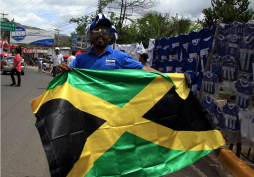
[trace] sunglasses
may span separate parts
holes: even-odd
[[[110,35],[110,30],[108,29],[94,29],[90,32],[94,34],[98,34],[102,33],[104,35]]]

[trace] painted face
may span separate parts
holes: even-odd
[[[94,47],[103,49],[107,47],[109,43],[110,39],[110,29],[106,27],[103,25],[100,25],[96,26],[96,27],[92,29],[90,36],[90,41],[91,39],[93,46],[94,44]]]

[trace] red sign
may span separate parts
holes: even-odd
[[[22,48],[22,53],[33,53],[33,49],[35,48]]]
[[[2,44],[3,46],[1,47],[8,49],[9,45],[8,44],[8,40],[6,39],[4,39]]]

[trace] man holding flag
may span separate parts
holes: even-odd
[[[73,62],[68,65],[64,63],[62,63],[57,67],[56,72],[59,73],[66,71],[72,70],[72,68],[79,68],[103,70],[122,69],[141,69],[147,71],[151,71],[160,72],[152,68],[145,66],[138,62],[133,60],[130,56],[123,52],[113,49],[108,45],[111,38],[111,33],[118,33],[112,26],[110,20],[103,15],[105,14],[98,14],[94,22],[90,26],[89,30],[91,43],[93,44],[93,46],[88,53],[86,53],[77,56],[77,57]]]
[[[123,52],[111,49],[108,44],[112,30],[110,21],[100,13],[91,25],[90,30],[90,37],[93,47],[89,52],[77,56],[75,60],[69,65],[61,63],[57,68],[58,75],[51,81],[43,95],[31,101],[32,109],[37,119],[36,124],[49,164],[49,169],[52,177],[92,177],[109,176],[113,177],[128,176],[146,177],[151,176],[162,176],[179,170],[193,163],[221,146],[225,143],[220,131],[214,130],[214,126],[211,122],[211,117],[194,94],[190,90],[183,74],[168,74],[146,71],[157,71],[133,60]]]

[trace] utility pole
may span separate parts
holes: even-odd
[[[98,12],[101,13],[102,13],[102,0],[99,0],[98,3]]]
[[[56,29],[54,30],[58,32],[58,45],[57,45],[59,48],[59,31],[61,30],[58,29]]]
[[[4,16],[2,17],[5,18],[3,17],[8,15],[9,14],[5,14],[4,12],[0,14],[0,15]]]

